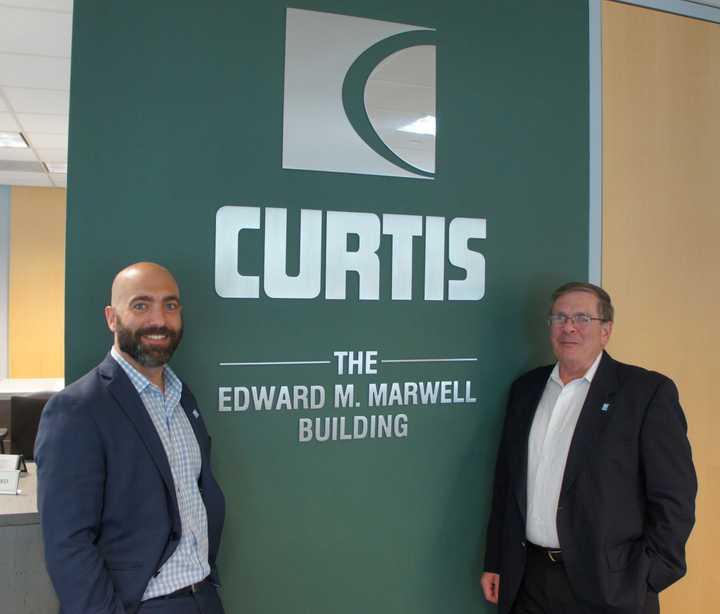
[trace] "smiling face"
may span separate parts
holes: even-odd
[[[550,326],[550,340],[560,368],[560,376],[564,383],[583,376],[608,343],[612,330],[612,322],[603,322],[595,319],[584,325],[569,320],[564,324]],[[559,296],[553,305],[551,312],[554,315],[574,316],[580,314],[587,314],[595,318],[600,318],[598,298],[590,292],[582,291],[573,291]]]
[[[158,372],[169,360],[181,340],[183,329],[178,287],[172,275],[164,268],[151,263],[138,263],[123,270],[115,278],[112,289],[112,305],[105,308],[105,315],[109,328],[114,334],[114,344],[117,351],[140,371],[154,381]]]

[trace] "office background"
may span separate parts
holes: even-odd
[[[72,380],[95,362],[110,344],[100,313],[112,274],[126,262],[149,257],[169,264],[183,285],[189,331],[176,365],[197,392],[216,438],[215,458],[232,506],[222,554],[228,604],[265,612],[296,611],[298,602],[311,604],[313,611],[471,611],[481,603],[477,578],[490,471],[506,386],[517,373],[546,357],[541,326],[545,294],[564,278],[587,278],[592,230],[587,204],[590,187],[589,11],[586,3],[524,4],[491,3],[440,10],[428,4],[324,3],[297,7],[432,27],[438,30],[438,102],[437,178],[431,181],[282,170],[282,3],[248,8],[219,3],[214,12],[134,5],[110,8],[77,2],[74,46],[71,161],[68,213],[66,376]],[[689,546],[690,576],[663,595],[664,612],[712,612],[718,535],[709,518],[720,502],[711,478],[718,469],[713,357],[718,335],[710,319],[719,302],[715,268],[718,120],[718,24],[603,1],[603,119],[602,280],[619,308],[611,351],[615,357],[665,371],[679,383],[701,481],[697,528]],[[307,208],[488,218],[488,238],[478,245],[487,262],[486,296],[478,304],[365,302],[230,301],[217,298],[212,289],[214,213],[225,204]],[[292,439],[296,418],[227,416],[216,413],[217,384],[316,382],[313,370],[267,374],[258,370],[226,374],[216,364],[228,356],[268,358],[306,350],[324,353],[337,341],[351,348],[478,355],[478,364],[450,371],[420,366],[411,377],[470,379],[479,391],[477,404],[456,410],[414,409],[407,441],[329,443],[303,448]],[[85,156],[109,139],[115,144],[110,155]],[[14,188],[8,198],[11,208],[20,202]]]

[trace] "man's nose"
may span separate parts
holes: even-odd
[[[576,329],[576,325],[574,319],[570,318],[567,318],[563,324],[562,328],[563,332],[574,332]]]
[[[146,322],[147,325],[156,326],[165,326],[167,321],[165,312],[161,306],[156,306],[149,310],[148,315]]]

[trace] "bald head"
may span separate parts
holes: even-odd
[[[117,351],[154,381],[160,377],[160,371],[173,354],[182,337],[182,310],[177,282],[165,267],[151,262],[140,262],[131,265],[120,271],[114,279],[111,291],[111,304],[105,308],[105,315],[108,326],[114,334],[114,344]]]
[[[111,307],[117,308],[127,303],[128,299],[135,292],[144,288],[161,286],[174,287],[174,295],[179,299],[179,289],[173,275],[164,267],[158,264],[150,262],[138,262],[127,267],[118,272],[113,281],[111,289]]]

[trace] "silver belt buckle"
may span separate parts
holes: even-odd
[[[547,553],[550,560],[554,563],[560,562],[554,558],[555,553],[556,554],[560,554],[563,552],[560,550],[548,550]]]

